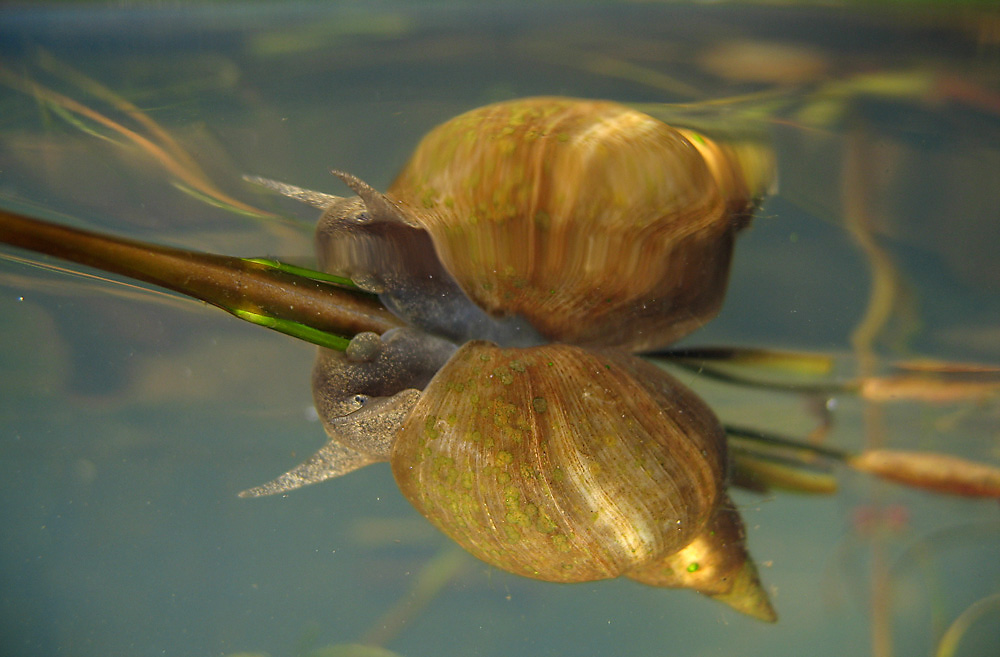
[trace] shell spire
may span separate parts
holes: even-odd
[[[626,574],[630,578],[651,586],[692,589],[728,605],[738,611],[767,622],[776,622],[777,615],[760,581],[756,567],[747,552],[743,524],[731,500],[726,496],[718,511],[702,533],[686,546],[656,562],[635,569]]]

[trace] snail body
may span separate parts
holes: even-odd
[[[547,581],[578,582],[625,576],[653,585],[692,588],[766,621],[775,617],[744,546],[742,526],[725,493],[727,467],[725,434],[710,409],[676,379],[629,352],[665,345],[701,325],[717,312],[724,293],[735,234],[744,227],[771,178],[767,152],[753,147],[734,149],[612,102],[532,97],[472,110],[430,131],[385,195],[350,174],[335,172],[358,196],[341,198],[260,179],[260,183],[324,209],[315,234],[320,266],[374,293],[409,326],[381,334],[358,334],[344,353],[321,348],[313,374],[314,401],[330,441],[304,463],[243,496],[267,495],[336,477],[373,462],[389,461],[402,494],[433,523],[477,558],[511,572]]]

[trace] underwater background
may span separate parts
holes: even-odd
[[[880,8],[604,3],[421,4],[335,3],[5,7],[0,18],[0,205],[39,217],[184,248],[312,263],[312,210],[242,182],[251,173],[338,195],[347,192],[328,172],[342,168],[385,190],[424,132],[462,111],[494,101],[536,94],[605,98],[639,105],[678,104],[728,131],[764,131],[778,159],[779,187],[738,242],[727,301],[719,317],[683,344],[758,346],[839,354],[850,367],[875,280],[893,280],[889,319],[868,346],[879,356],[1000,365],[1000,14],[973,6]],[[407,504],[384,464],[276,498],[238,499],[237,493],[288,470],[325,441],[309,392],[314,347],[254,327],[180,297],[36,266],[61,264],[4,247],[0,275],[0,652],[6,655],[333,655],[358,642],[403,655],[928,655],[960,614],[981,604],[953,655],[994,655],[1000,645],[1000,510],[994,501],[934,496],[843,471],[836,496],[733,493],[780,621],[766,626],[690,592],[655,589],[624,580],[560,586],[509,575],[466,557]],[[882,404],[874,424],[868,401],[847,395],[824,401],[833,416],[828,442],[851,450],[875,442],[902,449],[926,449],[1000,463],[1000,396],[988,394]],[[801,437],[817,428],[817,412],[799,396],[726,387],[688,375],[683,379],[725,418]],[[147,143],[151,131],[127,106],[164,128],[203,173],[187,177]],[[71,108],[79,102],[145,141]],[[282,218],[252,216],[230,199]]]

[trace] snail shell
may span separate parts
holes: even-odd
[[[511,572],[550,581],[570,582],[612,578],[689,545],[713,516],[722,491],[726,461],[724,433],[710,410],[692,393],[660,369],[619,351],[595,352],[568,345],[549,345],[526,349],[503,349],[483,341],[465,344],[432,379],[401,427],[392,451],[392,468],[401,492],[432,522],[476,557]]]
[[[386,196],[400,207],[408,222],[427,231],[445,269],[477,305],[493,316],[521,316],[548,340],[587,345],[621,346],[633,351],[662,346],[696,329],[717,313],[726,289],[734,235],[747,224],[763,185],[749,175],[736,152],[692,132],[678,130],[650,116],[614,102],[553,98],[530,98],[481,107],[443,123],[424,137]],[[753,160],[754,176],[761,163]]]

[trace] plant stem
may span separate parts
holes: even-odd
[[[240,258],[177,249],[53,224],[0,209],[0,242],[147,282],[206,302],[241,318],[326,347],[344,349],[347,338],[364,331],[381,333],[404,324],[368,294],[338,288],[331,284],[279,269],[271,265]]]

